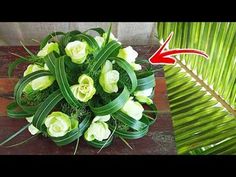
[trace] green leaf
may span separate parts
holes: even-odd
[[[112,57],[108,59],[114,60],[115,60],[115,61],[119,66],[120,67],[127,73],[132,84],[131,90],[129,90],[131,94],[132,92],[133,94],[133,92],[136,88],[138,83],[136,75],[133,69],[128,62],[121,58],[116,57]],[[127,88],[129,87],[126,84]]]
[[[65,65],[64,61],[66,57],[66,55],[55,60],[55,76],[58,83],[60,89],[64,97],[69,104],[74,107],[80,107],[81,105],[81,104],[74,96],[70,89],[70,86],[67,79],[67,75],[65,71]]]
[[[148,128],[150,127],[147,127],[139,131],[129,131],[116,129],[114,134],[117,136],[119,136],[125,139],[138,139],[144,137],[148,132]],[[109,124],[109,128],[112,130],[114,130],[115,127],[114,126]]]
[[[147,124],[149,125],[147,126],[149,126],[153,125],[158,118],[158,113],[157,106],[156,104],[153,104],[149,105],[145,105],[145,109],[143,113],[143,117],[142,117],[141,121]]]
[[[165,67],[165,73],[167,81],[167,89],[171,112],[173,118],[173,122],[175,130],[175,138],[179,155],[180,154],[208,154],[215,153],[217,154],[226,149],[230,147],[230,143],[223,143],[231,141],[229,140],[236,136],[236,133],[233,132],[236,127],[236,122],[235,117],[230,114],[230,113],[223,109],[223,106],[217,106],[218,102],[214,100],[213,95],[208,95],[205,90],[199,90],[200,86],[196,86],[197,82],[193,81],[189,85],[189,79],[186,80],[185,78],[190,78],[190,76],[186,74],[184,76],[182,70],[176,69],[176,67]]]
[[[158,33],[159,39],[166,39],[170,32],[174,30],[175,34],[170,43],[170,48],[194,48],[205,51],[209,56],[208,61],[196,55],[183,55],[176,61],[179,65],[175,67],[169,66],[165,66],[165,73],[168,92],[168,97],[174,126],[176,143],[179,154],[232,154],[236,152],[235,146],[236,144],[235,137],[236,119],[235,121],[236,95],[236,62],[235,58],[236,54],[236,22],[189,22],[177,23],[158,23]]]
[[[130,94],[130,93],[126,87],[125,86],[122,92],[121,92],[119,96],[109,103],[103,106],[99,107],[93,107],[91,104],[89,105],[91,110],[96,114],[94,115],[102,115],[100,116],[105,115],[112,114],[122,108],[127,101],[128,101]]]
[[[133,129],[138,131],[143,129],[147,127],[148,125],[140,121],[136,120],[133,118],[120,111],[118,111],[112,114],[112,116],[117,120],[132,128]]]
[[[96,31],[100,36],[104,36],[102,35],[106,32],[101,28],[91,28],[87,30],[83,33],[87,33],[89,31]]]
[[[72,30],[74,31],[70,31],[69,34],[72,36],[77,35],[82,33],[78,30]]]
[[[28,49],[27,49],[25,45],[20,41],[20,42],[23,47],[27,52],[29,54],[30,54],[31,57],[35,59],[37,59],[37,57]]]
[[[165,28],[164,33],[157,31],[157,32],[161,39],[164,38],[165,40],[173,29],[177,29],[179,30],[174,30],[176,35],[174,35],[170,43],[170,48],[194,48],[205,51],[209,56],[208,60],[196,55],[181,55],[180,60],[186,63],[187,67],[203,79],[203,81],[212,86],[215,91],[227,102],[235,109],[236,107],[236,91],[234,88],[236,77],[236,70],[234,69],[236,66],[235,58],[236,54],[236,22],[194,22],[196,23],[188,22],[180,23],[157,23]]]
[[[98,49],[99,47],[96,41],[92,36],[85,34],[81,33],[83,34],[79,34],[73,37],[72,40],[78,40],[76,39],[80,40],[83,40],[94,50]]]
[[[19,130],[7,138],[7,139],[0,143],[0,146],[2,146],[14,138],[25,130],[30,126],[30,123],[24,126]]]
[[[139,90],[143,90],[155,87],[155,77],[153,73],[149,74],[149,73],[148,71],[148,76],[143,77],[139,78],[138,77],[138,82],[136,90],[138,91]]]
[[[105,45],[108,44],[110,37],[111,30],[112,28],[112,24],[110,24],[107,35],[107,38],[105,40]]]
[[[90,141],[86,141],[88,144],[96,148],[102,148],[103,147],[104,148],[109,146],[109,144],[110,146],[113,140],[113,135],[111,138],[110,136],[108,140],[99,141],[95,139],[96,140]]]
[[[118,52],[121,46],[116,41],[112,41],[110,42],[103,48],[99,51],[99,52],[91,62],[88,68],[87,67],[87,72],[90,73],[94,73],[104,64],[106,60],[110,57],[116,56],[118,54],[115,52]]]
[[[63,95],[61,94],[60,90],[58,90],[54,92],[41,104],[40,105],[34,115],[32,123],[33,123],[33,125],[41,131],[43,130],[42,126],[44,123],[44,121],[49,113],[50,113],[57,104],[59,101],[63,99]]]
[[[52,33],[46,36],[41,42],[40,46],[40,50],[44,47],[45,47],[49,40],[54,37],[58,35],[65,35],[65,33],[63,32],[52,32]]]
[[[50,53],[44,57],[44,60],[48,67],[50,71],[54,76],[55,74],[55,61],[59,59],[59,57],[56,57],[57,52],[56,54],[56,52],[52,52]]]
[[[52,75],[49,71],[45,71],[41,70],[32,73],[20,79],[16,85],[14,89],[14,96],[17,103],[23,110],[29,113],[34,113],[38,107],[39,105],[34,106],[30,106],[24,105],[23,106],[21,97],[24,89],[27,85],[28,84],[35,79],[36,79],[43,76],[48,76]]]
[[[20,108],[16,102],[14,102],[10,103],[7,107],[7,114],[10,118],[14,118],[17,119],[29,117],[33,115],[33,113],[29,113],[24,111]],[[16,109],[21,109],[18,111],[16,111]]]
[[[23,58],[20,58],[16,60],[15,61],[10,63],[8,67],[8,77],[11,77],[12,75],[13,70],[18,66],[16,65],[18,65],[25,62],[29,62],[29,61]]]

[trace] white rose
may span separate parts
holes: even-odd
[[[97,36],[93,38],[96,40],[96,41],[99,47],[103,47],[101,46],[103,45],[105,41],[103,37],[99,36]]]
[[[145,103],[149,105],[153,103],[153,102],[149,97],[151,94],[153,90],[153,88],[148,88],[150,89],[141,90],[143,91],[138,91],[134,92],[134,95],[136,99],[140,102]]]
[[[84,136],[87,141],[92,141],[96,139],[96,140],[101,141],[108,138],[111,132],[108,127],[108,124],[106,123],[104,123],[110,119],[110,115],[106,115],[104,116],[96,116],[93,120],[91,124],[85,133]]]
[[[78,121],[74,119],[69,119],[71,118],[67,115],[61,112],[52,112],[50,115],[49,114],[45,120],[45,126],[47,127],[47,131],[50,136],[55,137],[61,137],[68,133],[70,131],[78,126]]]
[[[42,57],[43,57],[52,52],[53,51],[57,52],[59,54],[60,53],[58,45],[58,43],[50,42],[51,43],[47,43],[44,48],[39,51],[37,55],[37,56]]]
[[[119,50],[118,58],[119,57],[125,59],[133,68],[135,70],[141,70],[141,66],[140,64],[136,64],[135,62],[137,57],[138,57],[138,53],[130,46],[127,47]]]
[[[82,102],[86,102],[91,99],[96,92],[96,90],[94,86],[94,82],[92,78],[85,74],[84,74],[80,76],[78,80],[79,84],[74,85],[70,87],[71,90],[75,98],[81,101]]]
[[[36,133],[40,132],[36,127],[31,124],[28,128],[29,132],[33,135],[38,134]],[[27,117],[26,120],[30,123],[32,123],[33,117],[34,116],[30,117]]]
[[[133,97],[130,97],[128,101],[125,104],[121,110],[124,113],[133,118],[137,120],[140,120],[142,118],[142,114],[144,110],[144,109],[140,103],[136,101],[133,101]]]
[[[135,94],[137,95],[150,96],[152,94],[153,88],[149,88],[149,89],[142,90],[140,91],[136,91]]]
[[[68,43],[65,49],[67,55],[71,57],[72,61],[73,62],[78,64],[82,64],[85,60],[87,56],[88,52],[88,47],[86,42],[77,41],[73,41],[73,42]]]
[[[117,81],[118,83],[119,77],[119,72],[117,70],[113,70],[112,67],[112,63],[108,60],[106,60],[106,61],[103,67],[102,66],[101,74],[99,78],[99,82],[105,92],[110,93],[117,92],[118,90]]]
[[[43,90],[47,88],[52,85],[55,79],[53,76],[44,76],[40,77],[36,79],[35,79],[31,82],[25,87],[24,91],[26,91],[26,92],[32,88],[34,90]],[[48,70],[48,68],[45,63],[44,67],[40,66],[36,64],[30,64],[25,71],[23,75],[25,76],[31,73],[41,70]]]

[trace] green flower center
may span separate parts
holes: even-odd
[[[81,52],[82,48],[83,50],[82,46],[79,46],[72,49],[73,54],[74,53],[78,53]]]
[[[89,85],[87,84],[80,84],[79,87],[79,91],[84,94],[88,93],[90,89],[89,90]]]

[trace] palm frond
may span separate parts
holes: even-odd
[[[169,48],[194,48],[199,49],[205,51],[209,55],[209,59],[207,60],[199,56],[193,55],[185,55],[181,56],[180,60],[189,68],[196,74],[201,78],[212,88],[229,104],[236,110],[236,22],[193,22],[168,23],[164,22],[162,23],[158,23],[157,28],[158,36],[159,40],[167,38],[171,31],[174,31],[174,35],[170,44]]]
[[[184,70],[178,65],[176,66],[165,66],[165,77],[166,77],[168,97],[175,131],[175,138],[178,151],[179,154],[204,154],[215,153],[213,154],[221,153],[230,148],[235,146],[234,152],[236,152],[236,121],[235,117],[222,105],[212,96],[197,82]]]
[[[208,61],[199,56],[189,55],[182,55],[177,61],[177,66],[164,66],[167,85],[167,90],[174,127],[177,149],[179,154],[234,154],[236,151],[236,65],[236,23],[227,23],[195,22],[193,23],[185,22],[179,23],[158,23],[157,30],[159,40],[167,38],[171,31],[174,31],[174,35],[170,44],[169,48],[195,48],[205,51],[209,56]]]

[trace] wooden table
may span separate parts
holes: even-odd
[[[156,73],[156,87],[154,100],[157,104],[159,112],[158,119],[151,127],[149,133],[143,138],[136,140],[127,140],[132,147],[134,149],[132,150],[118,138],[114,140],[112,145],[102,150],[99,154],[111,155],[132,154],[140,155],[163,154],[170,154],[168,155],[176,154],[176,150],[173,131],[172,122],[170,114],[166,91],[166,86],[163,71]],[[11,52],[19,54],[23,56],[27,56],[27,54],[22,47],[17,46],[7,47],[1,46],[0,49],[0,142],[27,123],[25,119],[19,120],[9,119],[6,114],[6,107],[12,100],[14,86],[27,66],[23,64],[18,66],[12,78],[8,78],[7,74],[8,64],[17,58],[9,53]],[[58,147],[50,140],[42,136],[38,136],[26,144],[11,148],[0,147],[0,154],[8,154],[12,155],[16,154],[56,155],[68,155],[73,154],[75,143],[70,144],[62,147]],[[85,155],[97,154],[98,149],[88,146],[85,141],[81,140],[77,154],[87,154]],[[135,50],[137,50],[140,56],[144,56],[147,58],[154,52],[156,47],[150,48],[150,46],[133,46]],[[25,131],[9,143],[15,143],[25,139],[31,136],[29,132]],[[35,53],[38,49],[38,46],[29,46],[28,48]]]

